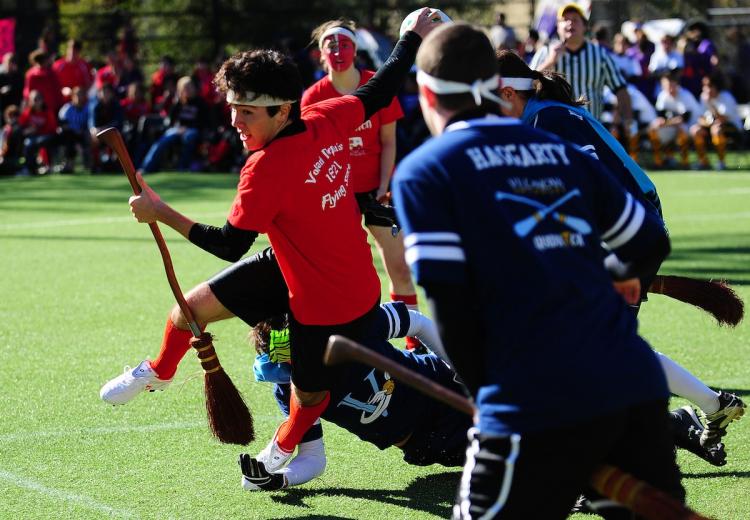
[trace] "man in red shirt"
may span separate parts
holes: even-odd
[[[29,60],[32,66],[26,71],[23,95],[24,100],[29,101],[30,93],[35,90],[41,93],[45,103],[49,109],[56,113],[62,105],[62,98],[61,87],[57,77],[51,67],[51,56],[42,50],[38,49],[30,53]]]
[[[80,57],[80,53],[82,46],[81,42],[74,39],[70,39],[67,44],[67,48],[65,57],[60,58],[54,62],[52,69],[56,74],[62,89],[65,101],[69,100],[73,88],[79,87],[86,92],[92,83],[92,76],[91,67],[87,61]]]
[[[20,115],[19,121],[24,137],[24,147],[25,165],[22,175],[33,173],[46,173],[49,169],[49,164],[43,165],[37,169],[37,155],[41,149],[46,149],[49,158],[49,147],[55,145],[57,124],[56,116],[46,103],[41,93],[36,90],[32,90],[29,95],[29,104]]]
[[[269,317],[286,304],[290,310],[293,395],[289,419],[281,425],[272,441],[268,467],[271,472],[289,459],[301,437],[327,407],[329,382],[338,369],[323,366],[322,357],[329,335],[338,333],[366,343],[376,337],[376,316],[381,288],[349,181],[350,174],[348,136],[374,113],[389,104],[413,62],[421,38],[434,27],[426,8],[413,28],[401,38],[390,59],[372,80],[351,95],[325,101],[300,111],[298,103],[303,84],[293,61],[275,51],[259,50],[240,53],[225,61],[215,81],[232,109],[232,121],[246,150],[253,151],[241,173],[236,197],[223,229],[197,223],[167,205],[138,175],[143,192],[130,198],[131,211],[139,222],[163,222],[206,251],[237,262],[217,276],[191,290],[186,297],[199,325],[237,316],[255,326],[262,311]],[[179,308],[174,308],[167,324],[162,350],[154,362],[145,361],[138,367],[105,384],[99,395],[111,404],[123,404],[142,391],[163,388],[171,379],[179,361],[189,349],[190,330]],[[241,261],[258,233],[267,233],[276,257],[269,251]],[[263,263],[271,275],[277,261],[281,276],[259,277],[256,267]],[[257,309],[261,299],[269,303],[264,310]]]

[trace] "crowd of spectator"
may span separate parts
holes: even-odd
[[[244,161],[236,133],[231,131],[228,110],[213,88],[213,70],[207,60],[199,58],[188,75],[180,76],[172,58],[164,55],[157,69],[147,81],[135,55],[137,45],[123,45],[105,57],[105,61],[97,68],[83,57],[81,41],[69,40],[64,55],[57,58],[43,46],[30,53],[28,67],[23,73],[15,53],[6,53],[0,66],[0,116],[3,120],[0,135],[0,174],[26,176],[51,172],[70,173],[82,168],[94,173],[117,171],[116,159],[107,147],[98,142],[95,134],[107,127],[116,127],[123,133],[137,167],[147,172],[170,167],[183,171],[230,170]]]
[[[47,43],[30,54],[25,72],[14,52],[5,54],[0,65],[0,174],[32,175],[50,172],[71,173],[82,168],[97,173],[117,170],[116,157],[96,140],[96,132],[112,125],[121,130],[137,167],[148,173],[172,168],[182,171],[236,171],[244,161],[242,148],[230,124],[228,109],[212,84],[216,64],[202,57],[187,69],[168,56],[162,58],[155,72],[146,78],[137,58],[138,46],[131,29],[122,31],[127,38],[96,67],[84,57],[81,41],[68,40],[63,56],[56,57]],[[720,58],[707,24],[693,21],[677,34],[663,34],[657,43],[650,40],[638,22],[630,38],[620,31],[611,37],[606,26],[588,27],[591,40],[607,50],[628,84],[634,121],[626,129],[614,108],[618,98],[608,93],[602,120],[635,156],[644,148],[651,148],[655,167],[678,165],[671,154],[680,151],[680,166],[688,167],[688,152],[692,145],[698,155],[697,168],[709,168],[706,152],[710,143],[719,154],[718,169],[724,168],[727,144],[743,142],[746,124],[737,114],[738,104],[750,101],[750,44],[739,27],[729,28],[724,36],[732,52]],[[398,158],[403,156],[429,136],[418,106],[416,82],[413,75],[405,84],[399,97],[405,116],[398,124]],[[528,64],[547,41],[536,30],[529,29],[525,39],[507,23],[501,12],[487,32],[497,49],[514,49]],[[315,50],[293,53],[310,83],[323,76]],[[377,68],[368,53],[361,50],[357,55],[363,68]]]

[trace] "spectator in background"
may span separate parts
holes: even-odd
[[[174,69],[174,60],[169,56],[166,55],[161,58],[158,69],[151,75],[151,83],[149,92],[152,105],[156,105],[159,100],[163,98],[168,85],[176,85],[178,77]],[[174,90],[171,90],[171,94],[174,95]]]
[[[696,123],[690,129],[699,159],[698,168],[709,169],[710,165],[706,155],[706,145],[709,135],[718,155],[719,160],[716,166],[717,171],[726,169],[725,161],[727,140],[728,135],[738,135],[743,125],[738,113],[738,109],[736,101],[730,92],[726,90],[724,78],[718,70],[702,79],[701,106],[701,111]]]
[[[112,86],[116,89],[119,84],[121,72],[121,64],[117,53],[113,52],[109,52],[106,57],[106,64],[97,71],[95,81],[95,85],[98,93],[102,90],[104,85],[108,85]]]
[[[55,114],[62,105],[62,96],[61,87],[57,77],[51,67],[51,56],[42,50],[38,49],[30,53],[29,60],[31,66],[26,73],[23,94],[24,100],[30,103],[30,95],[32,91],[37,91],[41,94],[45,104]]]
[[[152,112],[159,114],[163,118],[167,118],[175,102],[177,87],[177,78],[169,77],[165,79],[162,92],[158,97],[152,99]]]
[[[135,30],[132,24],[132,20],[128,18],[124,22],[123,26],[118,33],[118,42],[117,49],[120,56],[124,57],[126,56],[134,60],[136,59],[138,48],[138,42]]]
[[[726,39],[733,47],[729,53],[727,72],[730,76],[731,82],[731,91],[736,100],[740,103],[745,103],[750,101],[750,44],[740,26],[727,28],[726,34]]]
[[[523,58],[526,63],[530,63],[534,56],[537,50],[539,44],[540,38],[539,32],[535,29],[530,27],[528,31],[528,35],[523,45]]]
[[[505,14],[502,12],[497,12],[495,23],[490,29],[490,38],[496,50],[505,49],[517,50],[518,42],[514,29],[506,24]]]
[[[118,78],[116,90],[119,98],[122,99],[126,97],[130,85],[136,83],[143,83],[144,77],[140,67],[135,59],[127,55],[122,55],[119,59],[121,65],[120,74]]]
[[[629,40],[621,33],[616,33],[613,38],[612,51],[612,57],[621,73],[627,81],[631,82],[631,78],[639,78],[642,74],[641,66],[638,60],[627,53],[631,45]]]
[[[649,40],[642,27],[642,23],[636,22],[634,31],[636,39],[635,44],[629,47],[625,54],[639,62],[642,72],[640,76],[631,78],[630,81],[653,103],[655,99],[656,78],[649,74],[648,68],[651,57],[656,49],[654,43]]]
[[[17,110],[23,98],[24,76],[19,70],[15,53],[9,51],[3,57],[0,67],[0,110],[4,114],[6,109],[12,105],[15,105]]]
[[[652,145],[655,168],[672,167],[671,151],[665,162],[662,156],[663,146],[675,143],[680,148],[681,156],[681,165],[684,169],[689,167],[688,159],[689,141],[688,130],[698,116],[700,108],[696,100],[688,90],[680,86],[678,72],[675,71],[662,75],[661,82],[662,89],[657,98],[655,108],[658,116],[651,124],[649,128],[649,138]]]
[[[710,37],[708,26],[704,22],[696,21],[687,26],[685,34],[687,39],[685,48],[683,52],[684,58],[684,70],[682,76],[681,84],[686,88],[696,97],[700,96],[702,89],[702,79],[710,74],[718,65],[718,54],[715,46]]]
[[[210,65],[208,60],[204,57],[200,57],[195,64],[192,72],[191,77],[198,90],[200,97],[202,97],[209,107],[215,107],[219,101],[218,93],[214,85],[213,81],[215,74]]]
[[[77,146],[81,149],[84,165],[87,169],[90,164],[90,148],[89,117],[89,107],[87,90],[80,86],[72,88],[71,100],[62,107],[58,115],[59,123],[59,142],[64,146],[65,152],[64,162],[59,169],[59,173],[74,173],[74,162]]]
[[[660,44],[651,57],[648,68],[649,72],[656,76],[661,76],[665,73],[672,71],[680,70],[684,68],[684,59],[682,54],[676,49],[676,38],[672,35],[668,34],[664,34],[660,40]]]
[[[150,112],[150,108],[146,96],[146,91],[142,83],[138,82],[129,84],[126,97],[120,101],[124,116],[123,135],[125,141],[132,153],[134,164],[138,167],[148,147],[152,141],[143,131],[147,124]]]
[[[95,134],[109,127],[114,127],[122,131],[124,119],[123,112],[116,94],[115,85],[106,82],[97,93],[97,98],[90,112],[89,119],[89,129],[91,137],[91,142],[92,158],[91,165],[92,173],[97,173],[107,166],[111,159],[110,153],[104,153],[100,155],[100,143]]]
[[[24,141],[23,130],[19,122],[20,111],[17,105],[10,105],[5,108],[3,116],[5,122],[0,133],[0,175],[15,175],[19,168],[20,160],[23,155],[23,143]]]
[[[189,76],[181,77],[177,86],[178,100],[169,112],[169,127],[163,136],[151,146],[142,164],[142,171],[147,174],[156,171],[161,167],[164,153],[173,146],[179,144],[180,148],[177,166],[178,170],[183,171],[200,168],[192,164],[196,149],[203,136],[203,132],[207,130],[210,124],[208,107],[205,102],[198,94],[197,88]]]
[[[49,158],[51,154],[51,149],[55,144],[57,125],[55,114],[45,102],[42,93],[33,89],[29,94],[28,105],[22,112],[19,119],[19,123],[22,128],[24,137],[24,149],[25,165],[21,175],[28,175],[33,173],[46,174],[49,170]],[[40,165],[37,160],[39,155],[43,157]]]
[[[56,75],[62,89],[63,100],[66,102],[70,100],[73,88],[79,87],[87,91],[92,83],[92,70],[90,64],[84,59],[80,55],[82,44],[79,40],[71,39],[67,43],[66,52],[65,56],[55,61],[52,68]]]

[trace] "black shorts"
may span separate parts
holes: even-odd
[[[222,305],[253,328],[261,321],[284,314],[289,312],[289,302],[288,289],[279,267],[273,250],[269,247],[250,257],[240,260],[211,278],[208,282],[209,287]]]
[[[580,493],[590,494],[589,480],[595,468],[602,464],[612,464],[684,502],[685,493],[680,481],[680,473],[675,461],[674,445],[668,419],[666,399],[634,406],[614,415],[599,418],[571,427],[521,435],[499,436],[482,435],[475,428],[470,431],[466,465],[454,508],[454,519],[478,518],[513,519],[541,518],[548,520],[567,518]],[[623,518],[623,508],[612,508],[604,518]],[[644,445],[643,434],[648,431],[648,443]]]
[[[364,216],[364,224],[367,226],[375,226],[391,228],[394,223],[393,219],[379,215],[378,212],[368,211],[368,207],[379,205],[376,199],[377,190],[367,192],[356,193],[355,196],[360,211]]]
[[[328,390],[332,382],[346,365],[329,367],[323,364],[323,357],[330,335],[341,335],[357,342],[366,344],[376,341],[382,341],[382,331],[380,331],[378,316],[379,308],[379,302],[374,302],[373,307],[362,316],[350,322],[336,325],[305,325],[300,323],[290,314],[289,326],[290,334],[290,344],[292,364],[292,381],[296,387],[305,392],[315,392]]]
[[[473,422],[470,417],[447,407],[441,407],[439,413],[435,415],[431,421],[425,421],[421,427],[414,431],[405,445],[401,448],[404,453],[403,460],[410,465],[424,466],[438,464],[448,467],[458,467],[464,465],[466,453],[466,435]]]

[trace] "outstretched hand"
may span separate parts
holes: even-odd
[[[619,281],[614,281],[613,284],[616,292],[618,292],[629,305],[636,305],[640,301],[641,293],[641,284],[639,278],[632,278]]]
[[[426,6],[420,13],[416,20],[415,25],[410,29],[420,35],[423,39],[433,30],[444,23],[441,19],[438,12]]]
[[[238,461],[243,475],[243,488],[247,490],[254,490],[273,491],[281,489],[286,486],[285,478],[282,474],[270,473],[266,470],[265,465],[261,462],[247,454],[242,453],[239,457]]]
[[[158,208],[162,201],[158,194],[151,189],[143,178],[141,173],[137,171],[136,178],[138,183],[141,187],[142,191],[139,195],[134,195],[130,197],[129,202],[131,212],[139,223],[152,223],[158,221]]]

